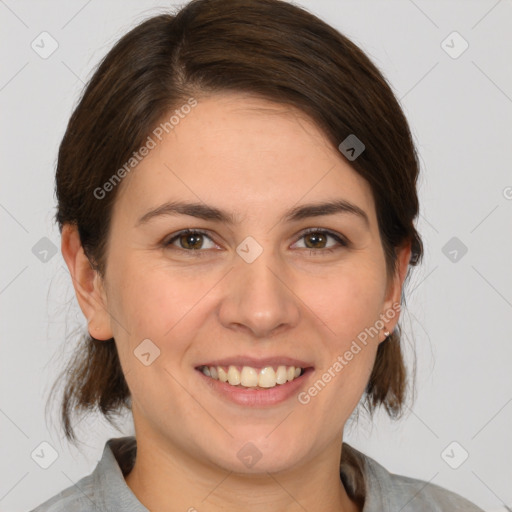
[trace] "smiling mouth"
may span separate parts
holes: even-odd
[[[298,378],[304,374],[307,369],[299,367],[282,365],[274,366],[266,366],[262,368],[256,368],[248,366],[243,367],[231,365],[227,367],[219,366],[207,366],[203,365],[195,368],[208,377],[228,384],[234,387],[256,389],[267,389],[286,384]]]

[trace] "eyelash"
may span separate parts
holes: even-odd
[[[303,231],[298,239],[299,240],[309,234],[314,233],[325,234],[335,239],[338,243],[340,247],[319,249],[302,249],[307,251],[309,255],[316,256],[321,252],[330,254],[341,247],[348,247],[349,245],[348,241],[340,235],[329,230],[318,228],[308,228],[307,230]],[[203,235],[213,241],[206,231],[194,229],[185,229],[172,236],[172,238],[166,240],[162,244],[164,248],[169,248],[175,240],[184,235],[195,234]],[[194,257],[202,257],[206,256],[205,251],[200,249],[196,250],[188,249],[184,249],[177,247],[175,249],[187,254],[187,256]]]

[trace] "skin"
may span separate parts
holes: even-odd
[[[74,228],[66,225],[62,234],[62,252],[72,276],[79,304],[89,323],[89,332],[100,341],[114,337],[132,399],[132,409],[138,448],[136,464],[125,480],[141,503],[153,511],[183,511],[187,510],[273,512],[314,510],[355,512],[360,509],[349,497],[338,475],[344,425],[360,400],[370,376],[379,344],[398,322],[397,313],[309,403],[303,406],[295,397],[268,408],[250,408],[229,403],[209,390],[194,367],[210,360],[246,353],[258,357],[286,355],[312,362],[316,371],[309,381],[309,387],[348,349],[354,339],[399,301],[410,254],[409,244],[398,250],[398,272],[388,277],[371,188],[305,115],[286,106],[245,95],[231,93],[198,98],[198,104],[121,183],[113,212],[104,280],[91,269]],[[137,227],[137,220],[151,208],[176,199],[202,202],[236,213],[238,222],[233,226],[189,216],[161,216]],[[354,214],[342,213],[280,224],[283,212],[300,204],[340,198],[353,202],[368,214],[369,226]],[[187,256],[187,239],[164,248],[163,242],[186,227],[208,231],[197,243],[205,257]],[[160,356],[147,367],[132,352],[147,337],[160,348]],[[250,265],[236,253],[236,247],[250,235],[264,250]],[[350,245],[343,248],[332,237],[319,242],[300,234],[306,228],[328,229],[349,239]],[[256,445],[263,457],[248,469],[236,455],[248,441]],[[307,254],[308,242],[315,254]]]

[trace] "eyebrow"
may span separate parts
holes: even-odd
[[[205,220],[223,223],[232,226],[238,223],[236,214],[202,203],[178,201],[170,201],[148,211],[137,221],[136,226],[144,224],[157,217],[165,216],[186,215],[191,216]],[[325,202],[313,203],[298,206],[291,209],[284,213],[279,222],[292,222],[314,217],[338,214],[351,214],[361,219],[369,228],[369,220],[366,212],[358,206],[343,199],[338,199]]]

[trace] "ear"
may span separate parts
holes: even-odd
[[[113,337],[107,305],[107,299],[102,280],[97,271],[93,269],[82,247],[78,231],[76,225],[66,224],[62,227],[61,244],[61,250],[70,273],[77,298],[81,309],[89,324],[89,334],[97,340],[107,340]]]
[[[390,334],[394,329],[399,319],[400,313],[401,298],[403,285],[407,272],[411,255],[411,243],[409,242],[399,248],[395,248],[396,258],[396,270],[394,275],[390,277],[386,296],[381,317],[385,325],[383,331],[388,331]],[[387,337],[382,333],[383,338],[382,341]]]

